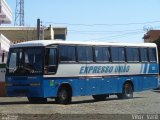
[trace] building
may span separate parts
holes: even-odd
[[[12,12],[9,6],[5,0],[0,0],[0,25],[3,24],[10,24],[12,20]]]
[[[5,76],[6,68],[5,70],[6,65],[5,64],[7,60],[7,57],[10,45],[10,41],[4,36],[1,34],[0,35],[0,96],[5,96],[6,95],[5,84]]]
[[[143,38],[144,40],[144,42],[152,42],[160,38],[160,30],[151,30],[149,31],[145,34]]]
[[[26,41],[36,40],[37,38],[44,39],[48,40],[49,39],[53,40],[56,39],[66,40],[67,32],[67,28],[65,27],[53,27],[51,26],[43,28],[41,27],[39,32],[37,32],[37,27],[32,27],[18,26],[14,27],[10,26],[1,26],[1,24],[11,24],[12,20],[12,12],[9,6],[6,1],[7,0],[0,0],[0,96],[6,96],[5,83],[5,73],[6,61],[8,53],[9,48],[11,44],[13,44]]]
[[[5,81],[5,69],[6,65],[5,65],[7,57],[8,51],[10,46],[10,42],[3,34],[2,35],[0,30],[0,32],[0,96],[6,96]],[[12,18],[12,12],[9,6],[6,1],[7,0],[0,0],[0,25],[3,24],[11,24]]]
[[[0,26],[0,96],[4,96],[6,95],[5,88],[5,67],[6,59],[7,57],[10,44],[13,44],[26,41],[36,40],[37,38],[37,28],[35,27],[29,27],[19,26],[15,27],[5,26]],[[45,28],[40,30],[40,38],[45,40],[50,39],[52,40],[57,39],[66,40],[67,32],[67,28],[65,27],[57,27],[55,28],[51,26]]]
[[[37,28],[35,27],[29,27],[19,26],[15,27],[1,26],[0,29],[0,33],[2,34],[7,38],[14,44],[15,43],[23,42],[25,41],[36,40],[37,38]],[[41,34],[40,38],[43,39],[47,40],[49,39],[53,40],[55,39],[59,39],[66,40],[67,32],[67,28],[65,27],[55,27],[57,28],[50,26],[45,28],[39,33],[41,33],[40,36]]]

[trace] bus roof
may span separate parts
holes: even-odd
[[[104,46],[102,45],[115,46],[130,46],[145,47],[156,47],[156,44],[154,43],[120,43],[104,42],[79,42],[71,41],[55,40],[32,40],[34,41],[29,41],[16,44],[12,45],[11,48],[22,47],[27,47],[42,46],[47,46],[52,45],[56,44],[54,45],[65,44],[80,45],[99,45]]]

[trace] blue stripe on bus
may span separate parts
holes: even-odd
[[[147,72],[147,68],[148,64],[145,64],[144,68],[144,72],[142,73],[146,73]]]
[[[141,75],[143,68],[143,64],[141,64],[140,73]]]

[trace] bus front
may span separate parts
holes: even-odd
[[[6,81],[7,95],[11,97],[18,96],[26,96],[29,98],[40,97],[44,97],[43,90],[43,77],[44,65],[43,67],[44,61],[44,54],[45,52],[44,47],[40,47],[36,46],[38,47],[14,47],[10,48],[8,56],[7,64],[6,69]]]

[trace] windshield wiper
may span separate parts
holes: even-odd
[[[30,67],[23,66],[22,68],[24,69],[22,70],[26,70],[30,72],[30,73],[34,73],[34,69]]]
[[[24,66],[20,66],[13,68],[12,72],[13,74],[15,73],[19,74],[17,73],[34,73],[34,69]]]

